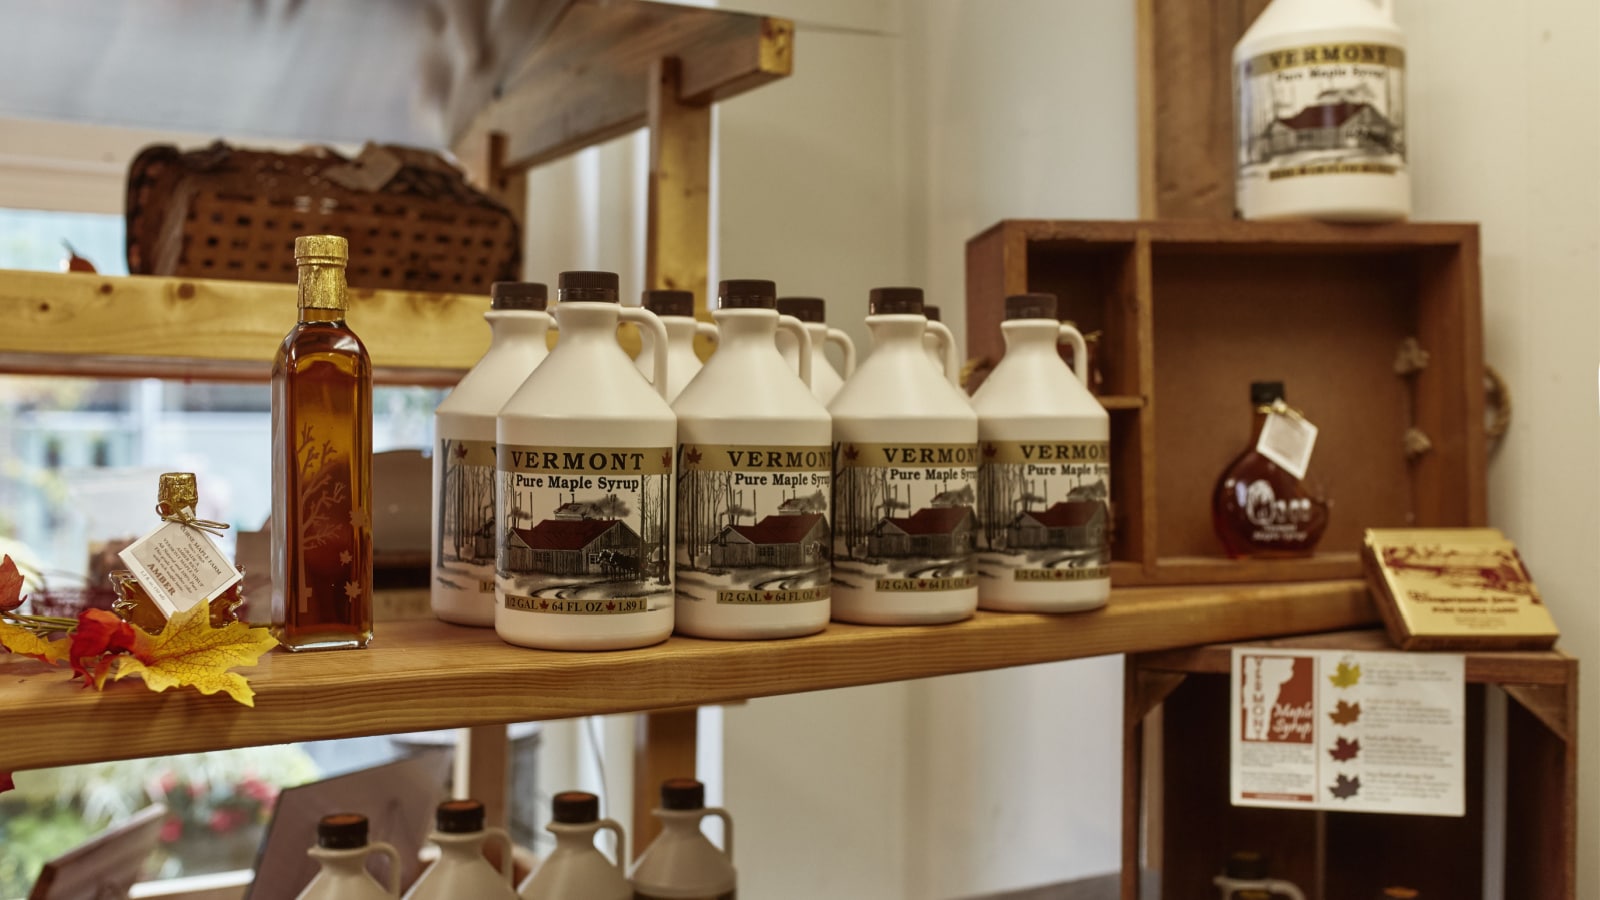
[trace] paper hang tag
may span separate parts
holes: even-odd
[[[202,602],[208,602],[242,580],[243,576],[203,531],[168,520],[155,530],[122,550],[118,555],[143,588],[168,617]]]
[[[1268,415],[1257,443],[1256,448],[1259,453],[1299,479],[1303,479],[1309,466],[1318,432],[1317,427],[1298,414],[1290,412],[1287,407],[1276,407]]]

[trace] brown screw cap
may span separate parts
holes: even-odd
[[[643,308],[660,316],[694,317],[694,307],[694,297],[692,291],[669,289],[652,289],[643,292],[641,302]]]
[[[366,846],[368,841],[368,821],[365,816],[351,813],[341,813],[322,817],[317,826],[317,838],[318,846],[327,849],[353,849]]]
[[[1032,293],[1006,297],[1004,304],[1004,320],[1027,319],[1057,319],[1057,299],[1055,295],[1046,293]]]
[[[824,299],[815,297],[782,297],[777,300],[777,309],[782,314],[791,316],[802,322],[811,323],[825,323],[826,305]]]
[[[1227,877],[1231,879],[1246,881],[1262,880],[1268,878],[1269,868],[1267,860],[1262,853],[1255,851],[1236,851],[1230,855],[1224,870]]]
[[[703,784],[695,779],[685,778],[675,778],[664,781],[661,787],[661,803],[663,808],[669,810],[699,810],[705,807]]]
[[[733,279],[720,282],[718,293],[718,309],[776,309],[776,289],[774,281],[758,279]]]
[[[569,271],[560,273],[558,280],[559,299],[563,302],[618,302],[619,278],[616,273],[599,271]]]
[[[556,794],[552,800],[552,817],[555,822],[565,824],[585,824],[597,821],[599,817],[599,806],[598,797],[591,793],[579,791],[567,791]]]
[[[869,315],[908,314],[924,316],[923,289],[912,287],[882,287],[872,289],[869,294]]]
[[[545,284],[532,282],[496,282],[491,285],[491,310],[520,310],[541,311],[547,309],[548,299],[548,289]]]
[[[1269,382],[1252,382],[1250,389],[1250,401],[1253,406],[1269,406],[1278,401],[1286,398],[1284,383],[1280,381],[1273,381]]]
[[[482,802],[469,799],[444,801],[436,809],[435,827],[438,832],[449,834],[470,834],[484,830],[485,812]]]
[[[924,304],[923,310],[926,317],[931,321],[941,321],[942,314],[939,306],[935,305],[928,305]]]

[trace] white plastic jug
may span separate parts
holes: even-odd
[[[1411,207],[1407,147],[1405,85],[1406,41],[1393,16],[1393,0],[1272,0],[1236,45],[1233,53],[1236,118],[1236,205],[1245,219],[1305,217],[1334,221],[1385,221],[1408,217]]]
[[[1055,295],[1029,294],[1006,298],[1002,330],[1007,352],[971,399],[979,420],[980,459],[977,546],[979,605],[986,609],[1041,612],[1077,611],[1103,606],[1110,596],[1110,476],[1109,415],[1087,388],[1087,356],[1082,335],[1072,326],[1058,322]],[[1067,366],[1056,348],[1061,340],[1073,345],[1076,372]]]
[[[296,900],[387,900],[400,897],[399,884],[400,859],[394,847],[383,842],[367,843],[368,821],[363,815],[346,813],[326,816],[320,820],[317,829],[318,845],[307,851],[321,866],[319,873],[298,896]],[[366,858],[374,853],[380,853],[389,857],[389,885],[385,889],[366,871]]]
[[[667,333],[666,348],[667,370],[665,398],[670,404],[701,369],[702,363],[695,349],[694,339],[697,334],[716,340],[719,332],[712,323],[700,321],[695,317],[693,292],[684,290],[652,289],[643,292],[641,306],[659,317]],[[657,343],[648,332],[644,332],[640,350],[634,361],[636,368],[647,378],[653,378]]]
[[[552,800],[552,822],[545,827],[556,837],[557,846],[520,888],[519,896],[524,900],[630,900],[634,893],[624,873],[625,833],[616,821],[598,818],[598,797],[587,792],[570,791],[557,794]],[[618,859],[613,863],[595,845],[595,836],[602,829],[614,833]]]
[[[672,405],[678,418],[679,448],[675,542],[676,628],[680,633],[703,638],[760,639],[800,636],[821,631],[829,621],[831,518],[831,419],[806,382],[816,371],[809,331],[797,318],[779,315],[773,281],[723,280],[715,316],[722,338],[717,352]],[[784,328],[800,348],[798,378],[775,347],[775,332]]]
[[[484,828],[484,806],[476,800],[452,800],[440,804],[436,811],[435,831],[428,838],[440,848],[441,856],[423,874],[405,895],[405,900],[459,900],[466,897],[475,900],[515,900],[513,847],[509,835],[501,828]],[[489,839],[501,843],[501,864],[498,870],[483,856],[483,847]]]
[[[780,297],[777,302],[780,314],[794,317],[805,324],[812,346],[812,365],[811,388],[813,394],[826,406],[836,396],[844,381],[854,372],[856,361],[856,350],[853,342],[846,332],[826,325],[826,307],[824,299],[811,297]],[[777,346],[793,372],[799,372],[799,343],[787,331],[779,330],[776,336]],[[837,345],[842,355],[844,368],[842,374],[830,363],[823,349],[828,342]]]
[[[495,497],[494,448],[496,417],[506,401],[547,355],[547,334],[553,320],[545,310],[548,289],[542,283],[498,282],[491,286],[491,310],[484,315],[491,328],[491,345],[477,364],[466,374],[435,410],[436,449],[433,456],[432,575],[429,592],[433,611],[442,621],[490,628],[494,625]]]

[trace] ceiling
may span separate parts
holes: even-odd
[[[574,0],[0,0],[0,118],[46,119],[246,137],[358,143],[367,139],[446,149],[519,61],[553,26]]]

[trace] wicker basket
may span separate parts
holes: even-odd
[[[170,144],[147,147],[132,161],[127,184],[126,237],[130,273],[294,283],[293,239],[300,234],[334,233],[350,239],[349,283],[352,287],[487,294],[492,281],[518,278],[522,246],[516,221],[505,207],[469,186],[461,172],[435,153],[370,144],[353,161],[323,147],[287,154],[239,149],[218,142],[203,150],[181,152]]]

